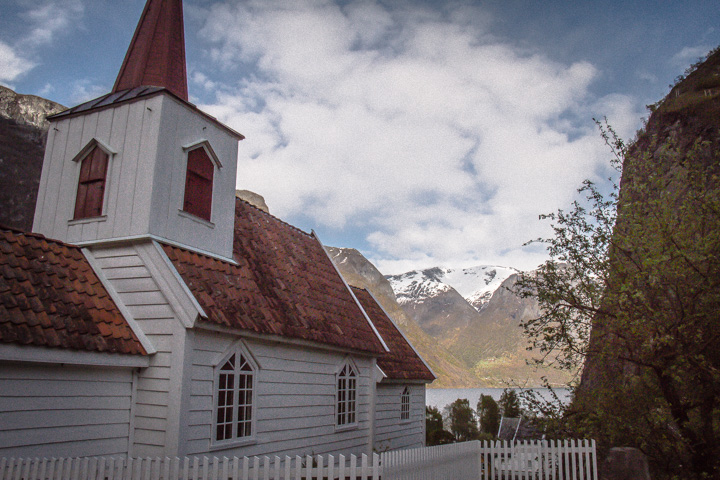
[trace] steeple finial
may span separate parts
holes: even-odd
[[[147,0],[146,4],[112,91],[115,92],[141,86],[156,86],[163,87],[188,102],[187,72],[186,68],[182,0]]]

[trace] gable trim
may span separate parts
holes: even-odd
[[[98,278],[108,293],[129,326],[138,339],[148,355],[155,354],[157,350],[144,333],[128,309],[122,301],[119,295],[112,284],[106,277],[102,268],[100,267],[91,251],[87,248],[82,248],[81,251],[85,257]]]
[[[176,315],[185,328],[193,328],[198,315],[207,318],[207,315],[187,286],[162,248],[157,241],[151,240],[150,252],[139,247],[138,253],[145,262],[152,275],[163,293],[166,297],[171,308],[175,311]],[[179,288],[182,293],[182,296],[190,302],[194,315],[187,311],[187,304],[183,304],[176,294]],[[163,274],[160,270],[161,266],[165,268],[171,274],[169,277]],[[155,255],[159,256],[162,263],[158,265],[155,258],[150,257]]]
[[[207,139],[202,139],[182,146],[183,151],[186,153],[197,148],[203,148],[218,169],[222,168],[223,166],[219,158],[212,147],[210,143]]]
[[[98,139],[94,137],[72,158],[72,162],[78,162],[84,158],[95,146],[97,146],[107,153],[110,156],[115,156],[118,152],[114,149],[110,147],[105,143]]]
[[[150,366],[150,356],[134,355],[126,355],[114,353],[81,351],[56,348],[51,348],[27,345],[5,344],[0,344],[0,361],[5,361],[47,364],[62,364],[88,366],[98,366],[124,368],[140,368]]]
[[[314,230],[310,234],[319,244],[326,257],[343,283],[345,287],[362,313],[364,317],[386,352],[390,352],[390,350],[382,337],[371,320],[369,316],[360,303],[352,290],[326,250],[324,245]]]

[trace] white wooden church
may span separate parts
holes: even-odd
[[[111,93],[52,116],[32,232],[0,229],[0,457],[129,455],[145,457],[208,454],[220,456],[288,454],[363,453],[424,445],[425,387],[435,376],[368,292],[348,286],[316,238],[235,197],[239,134],[188,102],[181,0],[148,0]]]

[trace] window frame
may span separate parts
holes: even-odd
[[[404,386],[403,390],[400,396],[400,422],[409,422],[411,418],[411,391],[409,386]]]
[[[358,427],[358,404],[359,370],[353,361],[348,358],[342,362],[336,371],[335,380],[335,427],[336,431],[354,429]]]
[[[109,186],[109,175],[112,162],[115,152],[96,139],[93,139],[71,160],[77,164],[77,168],[75,200],[73,205],[71,222],[77,223],[102,220],[106,217]],[[92,167],[87,167],[88,172],[85,171],[87,161],[91,161],[96,152],[100,152],[104,157],[104,171],[101,178],[99,177],[93,178]],[[86,185],[93,185],[96,190],[99,183],[102,190],[99,200],[99,205],[89,205],[87,201],[89,188]],[[84,199],[81,207],[81,191],[83,186],[86,186]],[[89,210],[93,207],[99,207],[99,212],[96,214],[90,214]],[[84,173],[92,177],[83,179]]]
[[[214,204],[214,200],[218,174],[222,165],[210,144],[207,140],[201,140],[184,146],[182,148],[184,152],[184,170],[183,191],[181,207],[179,211],[183,214],[213,226],[212,220]],[[191,170],[191,157],[197,150],[201,150],[205,158],[209,161],[211,168],[209,177],[206,172]],[[202,195],[194,197],[189,197],[188,192],[197,190],[188,188],[191,181],[197,185],[204,186],[206,191]],[[188,208],[188,203],[192,200],[199,200],[200,206]]]
[[[259,366],[245,345],[241,342],[230,348],[213,367],[213,399],[211,437],[211,446],[218,448],[255,443],[257,436],[257,391]],[[227,387],[221,388],[223,384],[221,377],[226,370],[222,369],[235,355],[235,369],[232,374],[233,382],[232,388],[234,393],[231,407],[232,419],[230,423],[231,436],[218,440],[219,408],[228,408],[228,405],[220,405],[221,393],[228,391]],[[238,413],[240,408],[250,407],[250,421],[244,425],[250,428],[250,435],[238,436],[239,417]],[[249,403],[240,403],[241,376],[247,376],[248,371],[250,372],[251,384],[249,395]],[[239,360],[243,358],[251,370],[244,370],[240,369],[244,364]],[[244,388],[246,396],[248,388]]]

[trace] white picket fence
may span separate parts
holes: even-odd
[[[228,457],[140,458],[87,457],[83,458],[40,458],[0,459],[0,480],[231,480],[316,480],[320,479],[379,480],[381,471],[379,454],[373,454],[371,458],[364,454],[359,457],[354,455],[289,457]]]
[[[477,441],[433,447],[387,452],[382,455],[383,479],[398,480],[530,480],[598,480],[595,440],[564,440],[559,441],[507,442],[481,442]]]
[[[598,480],[595,441],[565,440],[515,443],[474,441],[441,446],[387,452],[370,456],[320,455],[300,457],[228,457],[138,458],[112,457],[61,458],[0,458],[0,480],[335,480],[506,480]]]

